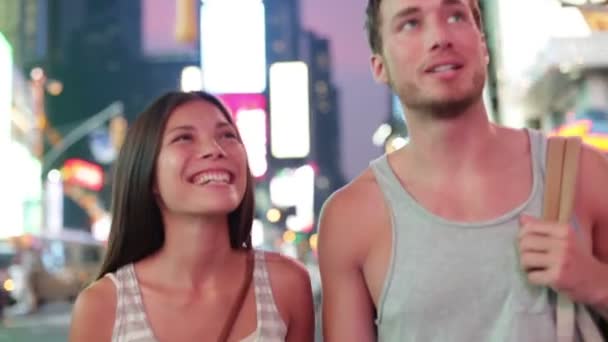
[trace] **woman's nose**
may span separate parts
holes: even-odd
[[[201,149],[200,158],[206,159],[213,158],[213,159],[218,158],[224,157],[226,156],[226,152],[225,151],[215,139],[214,140],[208,141],[204,143]]]

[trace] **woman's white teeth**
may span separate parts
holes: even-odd
[[[204,185],[212,182],[221,183],[229,183],[230,179],[230,175],[228,173],[220,172],[212,172],[208,173],[204,173],[199,175],[194,179],[194,183],[198,185]]]

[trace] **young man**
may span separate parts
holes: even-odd
[[[369,169],[331,197],[325,205],[320,222],[319,252],[324,298],[324,341],[554,341],[555,333],[551,288],[563,292],[576,301],[605,310],[608,304],[608,160],[595,150],[585,146],[581,154],[576,199],[576,225],[559,225],[541,220],[546,140],[539,132],[501,127],[489,122],[482,100],[488,57],[478,5],[475,0],[368,0],[367,25],[372,53],[371,64],[374,77],[392,88],[403,104],[411,140],[406,147],[373,161]]]

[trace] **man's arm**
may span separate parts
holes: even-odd
[[[367,248],[360,237],[361,222],[357,218],[356,208],[351,205],[355,200],[342,190],[330,198],[324,206],[320,219],[318,252],[323,294],[323,333],[325,342],[342,341],[376,341],[376,335],[374,323],[374,306],[363,276],[362,267]]]
[[[584,146],[581,154],[577,194],[577,214],[582,221],[592,227],[591,236],[578,234],[567,224],[558,224],[523,215],[519,238],[520,259],[522,267],[528,272],[528,280],[533,284],[550,287],[569,296],[572,300],[592,306],[608,318],[608,167],[608,162],[604,156],[590,147]],[[592,241],[592,247],[588,243],[590,237]]]
[[[587,146],[584,146],[581,157],[581,173],[585,197],[584,201],[590,209],[591,216],[593,221],[593,253],[603,265],[604,272],[600,275],[597,286],[599,302],[595,306],[604,318],[608,319],[608,158],[596,150]]]

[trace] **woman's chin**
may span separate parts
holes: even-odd
[[[227,201],[223,202],[218,201],[214,203],[206,205],[200,208],[198,212],[202,215],[206,216],[210,216],[227,215],[235,211],[238,207],[239,203]]]

